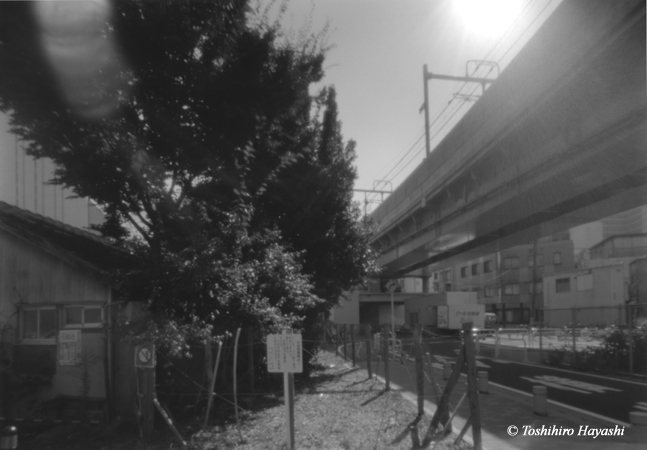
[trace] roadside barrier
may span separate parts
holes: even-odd
[[[534,414],[541,416],[547,416],[547,388],[544,386],[533,386],[533,392]]]
[[[489,392],[489,385],[488,372],[486,371],[480,371],[477,373],[478,381],[478,392],[484,394],[488,394]]]

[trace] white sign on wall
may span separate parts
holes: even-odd
[[[445,328],[449,326],[448,315],[448,306],[438,306],[437,313],[437,326],[443,328]]]
[[[299,373],[303,372],[302,343],[302,336],[299,334],[283,334],[279,335],[267,335],[267,360],[268,372],[273,373],[286,373],[288,372]]]
[[[81,330],[59,330],[58,349],[58,357],[59,365],[64,366],[69,366],[81,364],[82,350]]]

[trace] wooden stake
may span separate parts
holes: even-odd
[[[366,341],[366,357],[367,361],[368,377],[370,379],[372,379],[372,368],[371,353],[372,355],[371,346],[371,341],[370,336]]]
[[[165,422],[169,427],[172,431],[176,437],[181,443],[182,446],[186,446],[188,444],[183,439],[179,432],[173,423],[171,417],[167,413],[165,409],[163,409],[155,395],[153,399],[154,404],[160,414],[163,418]]]
[[[234,400],[235,410],[235,415],[240,439],[242,440],[242,434],[241,436],[239,417],[237,397],[237,366],[238,342],[241,330],[240,326],[237,330],[235,339],[234,352],[233,375]]]
[[[468,395],[470,410],[470,417],[472,425],[472,430],[474,450],[482,450],[481,429],[481,424],[478,385],[476,364],[474,343],[472,333],[472,323],[463,323],[464,345],[464,349],[467,366],[467,373]]]
[[[249,388],[249,392],[253,393],[255,391],[254,368],[254,344],[253,329],[250,325],[247,330],[248,352],[248,368]]]
[[[354,324],[350,325],[351,346],[352,363],[354,368],[356,366],[356,362],[355,341],[355,333]]]
[[[422,346],[420,341],[414,342],[415,354],[416,379],[417,381],[417,396],[418,416],[424,415],[424,375],[422,353]]]
[[[335,335],[333,340],[335,348],[335,356],[337,357],[339,356],[338,341],[339,333],[339,329],[338,324],[335,324]]]
[[[465,363],[465,353],[462,348],[455,366],[448,380],[442,395],[427,432],[425,440],[428,443],[431,439],[442,418],[449,414],[448,408],[449,406],[449,397],[451,392],[459,380],[461,371]]]
[[[390,390],[390,384],[389,361],[389,351],[388,332],[385,326],[383,334],[382,345],[384,362],[385,370],[385,381],[386,383],[385,390],[388,391]]]
[[[216,361],[214,368],[210,385],[210,389],[208,395],[208,402],[207,407],[204,424],[204,427],[206,427],[209,416],[210,410],[212,403],[215,385],[215,382],[217,374],[220,359],[222,348],[222,340],[219,343]]]
[[[440,405],[441,394],[441,390],[439,385],[434,375],[432,362],[430,353],[425,353],[426,357],[429,368],[430,384],[431,383],[434,397],[436,400],[436,405]],[[448,403],[448,408],[446,412],[442,415],[440,419],[440,423],[445,424],[443,429],[445,433],[451,433],[451,420],[449,417],[449,407],[451,407],[451,403]]]
[[[142,404],[143,434],[144,439],[149,439],[153,436],[154,428],[154,414],[155,408],[153,400],[154,399],[155,379],[155,368],[142,368],[140,373],[143,375],[142,389],[143,393]]]
[[[473,419],[472,416],[469,416],[463,428],[457,437],[454,442],[454,445],[458,445],[462,439],[469,429],[472,424]],[[475,450],[477,448],[475,442],[474,446]]]

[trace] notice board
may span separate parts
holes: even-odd
[[[267,335],[267,358],[268,372],[273,373],[279,373],[288,372],[299,373],[303,372],[302,343],[302,336],[298,334]]]

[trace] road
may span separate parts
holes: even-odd
[[[635,410],[647,412],[647,383],[619,379],[533,364],[498,359],[480,354],[477,358],[479,370],[487,370],[490,382],[530,394],[534,385],[547,386],[550,400],[625,424],[629,424],[629,412]],[[455,361],[461,342],[444,340],[437,342],[426,342],[425,351],[430,353],[434,361],[441,365],[446,361]],[[487,348],[482,347],[483,353],[490,353]]]

